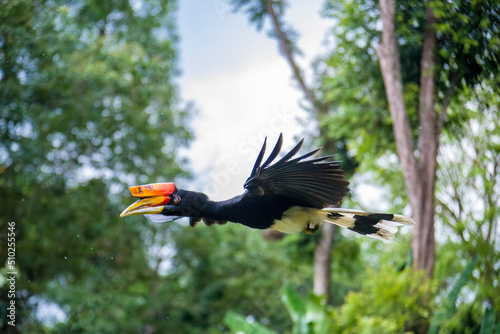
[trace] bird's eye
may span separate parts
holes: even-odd
[[[179,204],[177,203],[181,202],[181,197],[176,195],[176,196],[173,197],[173,200],[174,204]]]

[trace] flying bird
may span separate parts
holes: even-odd
[[[283,138],[281,133],[278,141],[267,159],[262,163],[266,149],[266,138],[249,177],[244,184],[245,193],[224,201],[212,201],[203,193],[180,189],[173,183],[157,183],[130,187],[131,195],[140,199],[121,212],[121,217],[133,215],[144,215],[152,221],[160,223],[188,217],[192,227],[202,220],[208,225],[224,224],[228,222],[239,223],[254,229],[270,229],[285,233],[314,233],[325,223],[335,224],[367,236],[383,240],[393,239],[399,225],[413,225],[414,221],[408,217],[396,214],[375,213],[358,210],[339,208],[342,199],[350,191],[339,161],[331,161],[332,155],[309,159],[321,149],[317,149],[295,158],[303,144],[304,138],[289,152],[273,164],[281,150]]]

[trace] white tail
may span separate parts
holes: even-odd
[[[337,225],[350,229],[358,233],[381,240],[389,240],[393,239],[395,234],[398,230],[398,226],[402,225],[406,225],[410,226],[414,224],[413,219],[405,216],[396,214],[376,213],[357,210],[338,208],[333,208],[329,207],[322,210],[327,212],[325,221]]]

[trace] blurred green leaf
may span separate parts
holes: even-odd
[[[224,324],[228,327],[235,333],[256,334],[274,334],[278,332],[270,330],[259,324],[254,322],[250,323],[242,316],[234,312],[229,311],[231,312],[227,312],[224,318]]]
[[[483,320],[479,334],[492,334],[494,333],[495,321],[495,314],[493,310],[489,308],[485,308],[485,310]]]
[[[467,266],[461,274],[456,283],[454,284],[445,301],[444,306],[441,311],[437,312],[434,316],[430,324],[429,333],[432,334],[438,333],[441,323],[448,319],[452,317],[456,310],[456,301],[462,288],[466,285],[469,280],[476,265],[479,259],[479,256],[474,256],[470,261]]]

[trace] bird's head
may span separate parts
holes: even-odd
[[[174,183],[157,183],[152,184],[129,187],[133,196],[140,199],[128,207],[121,213],[120,217],[124,217],[134,215],[156,215],[173,218],[171,220],[181,217],[194,217],[199,215],[208,202],[208,198],[205,194],[178,189]]]

